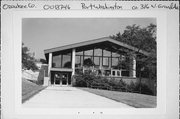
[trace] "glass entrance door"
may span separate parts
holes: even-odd
[[[71,73],[69,72],[65,72],[55,71],[51,71],[51,84],[54,85],[60,86],[64,85],[62,86],[71,85]]]
[[[61,77],[62,83],[62,85],[68,85],[68,74],[66,73],[62,73],[62,79]]]
[[[56,72],[54,75],[54,85],[60,85],[61,83],[61,81],[60,74]]]

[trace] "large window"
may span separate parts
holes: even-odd
[[[84,51],[76,52],[75,62],[75,66],[78,67],[85,66],[91,66],[102,67],[100,66],[107,68],[117,68],[118,62],[122,62],[122,61],[126,60],[126,57],[119,54],[115,52],[113,52],[103,49],[103,50],[99,48],[100,49],[94,49],[94,58],[93,55],[93,49]],[[71,68],[72,66],[72,57],[71,52],[67,54],[54,55],[56,54],[53,55],[53,67],[60,68]]]
[[[67,55],[63,55],[63,59],[62,66],[64,68],[71,68],[71,54],[65,54]]]
[[[52,67],[56,68],[60,68],[61,66],[61,55],[55,55],[57,56],[53,56],[52,61]]]
[[[54,55],[52,58],[52,67],[55,68],[71,68],[71,53],[67,54],[65,54],[61,55],[63,54],[58,55]]]

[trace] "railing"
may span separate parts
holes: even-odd
[[[109,69],[104,68],[106,69],[101,69],[93,66],[89,67],[82,66],[80,67],[76,67],[76,69],[78,69],[82,70],[83,74],[86,70],[87,71],[91,70],[92,72],[96,71],[97,75],[108,76],[113,77],[129,77],[129,70],[122,69],[118,70],[120,69],[107,68]],[[101,71],[101,74],[97,73],[97,71]],[[110,72],[108,73],[110,74],[106,75],[107,73],[105,72]]]

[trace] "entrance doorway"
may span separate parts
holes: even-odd
[[[60,85],[68,85],[68,77],[67,73],[62,73],[61,81],[62,81]]]
[[[51,71],[51,83],[52,85],[67,86],[71,84],[71,72],[65,72],[55,71]]]

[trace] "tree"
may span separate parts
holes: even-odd
[[[28,47],[24,46],[24,42],[22,45],[22,69],[28,69],[29,70],[30,69],[34,71],[39,69],[38,68],[35,63],[35,60],[34,55],[33,57],[29,51]]]
[[[156,49],[156,25],[151,24],[147,27],[143,28],[140,28],[140,26],[138,26],[134,24],[135,25],[129,26],[128,25],[121,36],[121,33],[120,32],[115,35],[111,36],[110,37],[116,40],[123,42],[127,44],[135,47],[139,49],[140,50],[144,50],[148,52],[152,52],[150,51]]]
[[[136,69],[137,75],[139,78],[141,84],[141,78],[143,73],[148,73],[148,78],[151,79],[156,80],[156,25],[152,24],[144,28],[141,28],[141,27],[134,24],[135,25],[129,26],[128,25],[122,34],[120,32],[115,35],[111,36],[110,37],[118,41],[125,43],[134,47],[138,49],[138,51],[128,51],[126,57],[129,57],[130,60],[130,56],[135,54],[136,58],[137,65]],[[147,56],[141,54],[140,51],[145,51],[149,53],[149,55]],[[130,63],[128,62],[129,63],[124,63],[126,64]]]
[[[86,66],[91,67],[89,66],[94,66],[94,62],[89,58],[88,58],[83,61],[83,65]]]
[[[64,66],[66,68],[71,68],[71,61],[69,61],[65,63]]]

